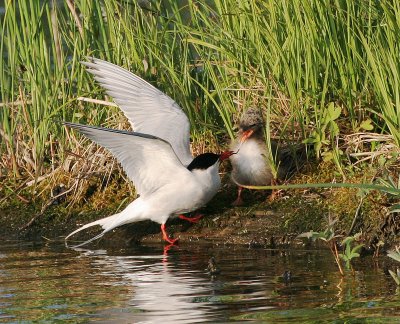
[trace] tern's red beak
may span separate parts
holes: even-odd
[[[241,143],[245,142],[254,132],[254,130],[252,129],[251,129],[244,131],[242,134],[242,136],[240,142]]]
[[[238,152],[230,151],[226,151],[222,153],[221,152],[219,159],[221,162],[227,159],[232,155],[237,153]]]

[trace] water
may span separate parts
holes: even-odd
[[[338,272],[328,251],[248,249],[244,247],[233,247],[181,244],[180,248],[172,248],[167,255],[163,255],[163,247],[159,245],[122,250],[68,250],[60,243],[38,245],[28,242],[0,242],[0,322],[13,323],[97,322],[103,323],[163,323],[228,322],[249,320],[266,323],[314,322],[355,323],[400,323],[400,296],[392,279],[384,271],[386,257],[377,260],[367,257],[356,262],[354,274],[348,272],[343,279]],[[212,275],[205,270],[211,255],[215,258],[220,274]],[[284,271],[290,271],[292,276],[287,283],[283,278]]]

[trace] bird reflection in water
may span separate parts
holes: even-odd
[[[196,272],[193,268],[181,254],[169,256],[168,253],[173,245],[163,249],[163,254],[151,255],[156,250],[146,247],[145,255],[107,255],[104,250],[91,250],[79,248],[74,249],[80,252],[80,257],[90,257],[95,266],[106,274],[111,274],[119,279],[119,284],[132,287],[126,301],[131,311],[115,313],[112,309],[102,311],[99,316],[106,319],[111,317],[121,322],[151,322],[155,319],[161,319],[165,322],[172,323],[192,323],[205,321],[212,314],[208,314],[206,301],[201,301],[200,297],[208,294],[210,282],[201,271]]]

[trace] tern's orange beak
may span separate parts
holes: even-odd
[[[227,159],[232,155],[237,153],[238,152],[230,151],[224,151],[226,152],[222,152],[220,155],[219,159],[221,162]]]
[[[254,130],[253,129],[249,129],[245,131],[242,134],[242,136],[240,142],[241,144],[247,140],[254,132]]]

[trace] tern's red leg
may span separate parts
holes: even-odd
[[[170,245],[166,245],[164,246],[163,255],[166,256],[168,255],[168,253],[172,246],[176,246],[173,244],[168,244]]]
[[[163,239],[169,243],[172,244],[176,244],[174,243],[178,241],[178,238],[174,239],[171,239],[168,235],[166,231],[166,227],[165,224],[162,224],[161,226],[161,230],[163,235]]]
[[[183,215],[182,215],[177,216],[181,219],[188,221],[192,223],[196,223],[205,215],[201,214],[197,214],[196,216],[192,217],[187,217]]]
[[[239,185],[238,190],[238,194],[236,199],[232,204],[232,206],[239,206],[243,205],[243,201],[241,197],[241,192],[242,194],[243,187],[240,187]]]

